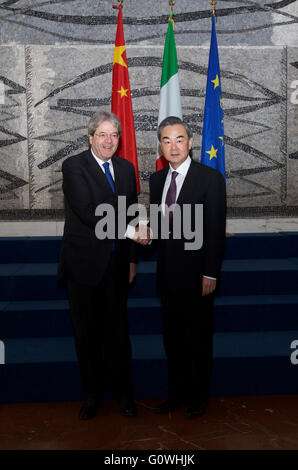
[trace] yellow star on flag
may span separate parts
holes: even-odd
[[[128,89],[124,89],[122,85],[120,90],[117,90],[117,91],[121,96],[122,99],[124,96],[128,97],[127,93],[128,91]]]
[[[220,98],[220,106],[222,109],[222,98]]]
[[[113,65],[116,63],[127,68],[127,64],[125,62],[122,57],[122,55],[126,48],[124,47],[126,46],[116,46],[114,49],[114,56]]]
[[[215,157],[216,159],[217,157],[217,153],[218,149],[214,149],[214,148],[212,144],[211,149],[210,151],[206,151],[206,154],[207,152],[210,156],[210,160]]]
[[[219,139],[223,140],[222,141],[222,145],[224,145],[224,140],[223,136],[219,136]]]
[[[219,78],[217,74],[216,77],[214,80],[211,80],[212,83],[214,83],[214,89],[216,89],[219,85]]]

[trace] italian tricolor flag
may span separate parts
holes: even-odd
[[[160,96],[160,104],[158,120],[158,126],[162,120],[169,116],[176,116],[182,119],[182,115],[180,91],[178,72],[178,66],[174,30],[174,21],[170,16],[164,50],[162,70]],[[159,152],[159,145],[158,145],[156,161],[156,171],[160,170],[169,164]]]

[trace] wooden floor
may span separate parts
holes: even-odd
[[[159,415],[154,412],[154,408],[161,400],[151,399],[137,401],[139,413],[136,418],[125,418],[120,415],[117,404],[110,400],[106,401],[96,417],[88,421],[81,421],[77,418],[81,402],[47,403],[0,404],[0,450],[169,450],[298,450],[298,396],[288,395],[276,396],[211,397],[207,413],[201,418],[194,420],[185,420],[183,407],[168,415]]]

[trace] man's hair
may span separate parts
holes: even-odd
[[[119,136],[121,135],[121,125],[120,121],[116,115],[114,113],[107,111],[102,110],[98,110],[90,119],[88,125],[88,135],[94,136],[92,135],[94,135],[97,128],[102,122],[107,121],[108,121],[118,128],[117,129]]]
[[[161,137],[161,133],[164,127],[168,126],[172,126],[176,124],[182,124],[185,129],[187,133],[189,139],[193,137],[193,133],[191,129],[188,124],[182,121],[179,117],[173,116],[168,116],[160,123],[158,129],[157,134],[159,142],[160,142]]]

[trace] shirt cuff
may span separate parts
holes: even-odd
[[[128,225],[127,228],[125,235],[125,238],[129,238],[133,240],[135,233],[135,227],[131,225]]]
[[[125,235],[126,238],[130,238],[130,239],[134,240],[135,238],[136,233],[135,226],[128,224],[127,229]],[[139,223],[139,225],[143,225],[147,226],[148,222],[149,221],[143,220],[142,219]],[[153,233],[151,229],[150,230],[150,235],[152,238],[153,234]],[[148,243],[149,246],[152,242],[152,239],[150,239],[150,241]]]

